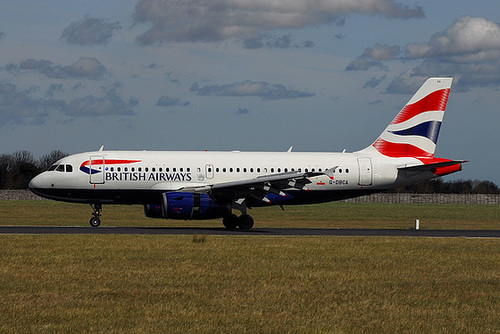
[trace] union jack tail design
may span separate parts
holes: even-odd
[[[383,155],[396,158],[401,157],[413,157],[430,158],[434,156],[437,141],[441,125],[446,107],[452,82],[452,78],[429,78],[421,87],[378,138],[372,145],[378,151]]]

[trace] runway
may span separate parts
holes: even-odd
[[[164,227],[160,228],[156,227],[100,227],[96,228],[88,227],[66,227],[44,226],[0,226],[0,234],[4,235],[9,234],[81,234],[85,235],[92,234],[98,235],[113,234],[131,235],[135,234],[140,235],[217,235],[270,236],[367,236],[410,237],[457,237],[480,238],[500,238],[500,230],[429,230],[399,229],[325,229],[303,228],[256,228],[247,231],[237,230],[228,230],[224,228],[178,228]]]

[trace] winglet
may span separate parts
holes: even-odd
[[[98,151],[101,152],[104,150],[104,145],[102,145],[99,149]]]

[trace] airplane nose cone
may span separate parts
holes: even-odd
[[[40,188],[42,183],[42,176],[41,174],[36,176],[29,182],[28,188],[29,186],[29,189]]]
[[[43,174],[45,173],[43,173],[36,176],[30,181],[28,186],[31,191],[36,194],[40,196],[42,196],[40,190],[46,188],[47,188],[46,181],[46,175]]]

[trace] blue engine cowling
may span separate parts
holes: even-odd
[[[174,192],[167,192],[162,195],[162,201],[161,205],[144,205],[145,216],[152,218],[179,219],[189,220],[190,219],[209,219],[220,218],[230,214],[231,210],[230,205],[222,205],[218,203],[212,198],[208,194],[200,193]]]

